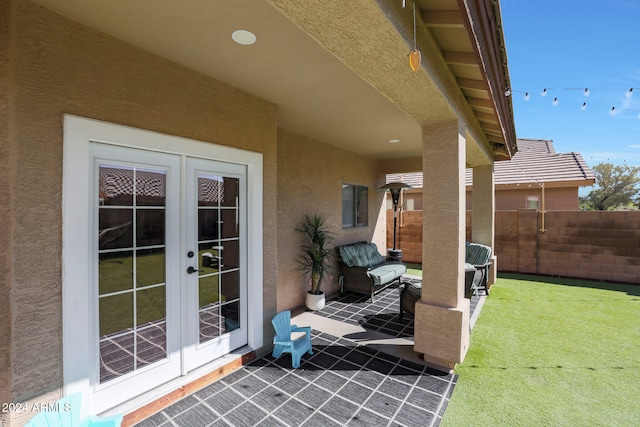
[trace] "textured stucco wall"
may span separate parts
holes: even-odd
[[[530,187],[523,185],[522,189],[501,190],[497,189],[495,196],[496,210],[512,210],[527,209],[527,196],[533,196],[537,197],[541,204],[542,198],[542,190],[538,185]],[[578,187],[563,187],[561,188],[546,188],[544,197],[546,210],[578,210],[579,206]],[[472,191],[467,191],[466,201],[468,210],[472,210]]]
[[[9,2],[5,0],[0,0],[0,403],[10,402],[10,384],[11,380],[10,367],[10,355],[8,350],[11,340],[11,298],[10,294],[11,254],[12,218],[10,205],[12,198],[13,176],[12,141],[11,134],[13,127],[11,123],[9,86],[10,72],[9,62],[10,54],[9,32],[10,14]],[[6,424],[10,414],[0,412],[0,425]]]
[[[564,188],[545,188],[545,210],[579,210],[579,204],[578,187],[568,187]],[[527,188],[520,190],[496,190],[495,197],[496,210],[510,210],[527,209],[526,202],[528,196],[536,196],[542,200],[540,187],[532,188]],[[404,207],[407,210],[423,210],[422,194],[416,190],[407,190],[404,197],[405,202]],[[473,206],[472,199],[472,190],[466,190],[466,210],[472,210]]]
[[[385,243],[384,230],[386,218],[382,209],[384,194],[377,191],[378,187],[384,184],[384,174],[380,173],[378,162],[292,132],[280,128],[278,135],[278,311],[303,306],[307,289],[295,262],[301,241],[301,235],[295,232],[304,213],[322,213],[328,216],[328,225],[335,234],[336,244],[349,243],[362,240],[374,241],[383,255],[385,254]],[[341,187],[342,183],[365,185],[369,187],[369,227],[342,230],[342,210]],[[323,287],[323,291],[328,294],[336,293],[339,289],[336,277],[331,277]]]
[[[59,396],[62,379],[61,279],[62,116],[67,113],[264,153],[264,276],[265,320],[276,310],[276,173],[277,122],[275,105],[254,96],[78,24],[25,0],[2,0],[0,13],[10,8],[11,14],[2,13],[0,53],[6,53],[5,21],[10,15],[10,38],[16,53],[9,64],[13,74],[10,83],[13,100],[10,112],[13,132],[7,145],[4,125],[7,121],[6,96],[0,95],[0,122],[3,126],[0,171],[3,201],[12,203],[1,208],[11,215],[0,215],[0,266],[3,280],[0,284],[1,300],[7,298],[7,287],[11,287],[12,313],[9,339],[5,334],[9,329],[4,301],[0,317],[0,395],[3,401],[11,400],[15,402],[53,400]],[[21,425],[18,415],[12,414],[13,419],[5,418],[5,425]],[[0,72],[0,84],[4,85],[7,80],[4,62]],[[7,372],[5,354],[10,354],[10,373]],[[264,333],[271,333],[269,326],[266,320]]]

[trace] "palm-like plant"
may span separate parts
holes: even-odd
[[[311,277],[311,294],[321,294],[320,289],[326,275],[331,273],[332,267],[331,261],[334,255],[330,246],[334,239],[332,233],[328,231],[325,224],[327,219],[323,214],[305,214],[300,228],[296,228],[295,231],[305,234],[305,240],[301,247],[302,252],[298,259],[299,269],[303,271],[303,274]]]

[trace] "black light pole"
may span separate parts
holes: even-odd
[[[396,250],[396,239],[397,217],[397,210],[400,194],[403,189],[408,188],[412,188],[411,186],[405,183],[401,182],[391,182],[379,188],[379,191],[384,191],[389,190],[391,194],[392,198],[394,212],[393,223],[393,249],[388,251],[390,257],[397,261],[401,261],[401,250]]]

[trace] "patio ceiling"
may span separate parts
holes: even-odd
[[[401,0],[347,2],[336,0],[294,2],[286,0],[238,0],[228,1],[192,0],[181,2],[171,0],[33,0],[38,4],[136,46],[261,97],[277,105],[279,126],[358,153],[380,159],[422,156],[421,126],[460,118],[467,126],[467,164],[472,166],[490,163],[495,147],[509,155],[516,151],[510,102],[503,94],[509,83],[501,35],[492,27],[481,27],[486,23],[499,26],[492,11],[474,9],[478,22],[470,22],[467,3],[491,5],[491,0],[418,0],[418,46],[423,54],[423,66],[416,74],[409,69],[407,55],[412,46],[413,20],[411,0],[404,9]],[[258,37],[255,44],[245,47],[232,41],[230,33],[239,29],[251,30]]]

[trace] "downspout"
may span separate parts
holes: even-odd
[[[545,190],[544,183],[542,183],[541,186],[541,225],[540,232],[542,233],[546,232],[545,221],[545,216],[546,212],[545,207]]]

